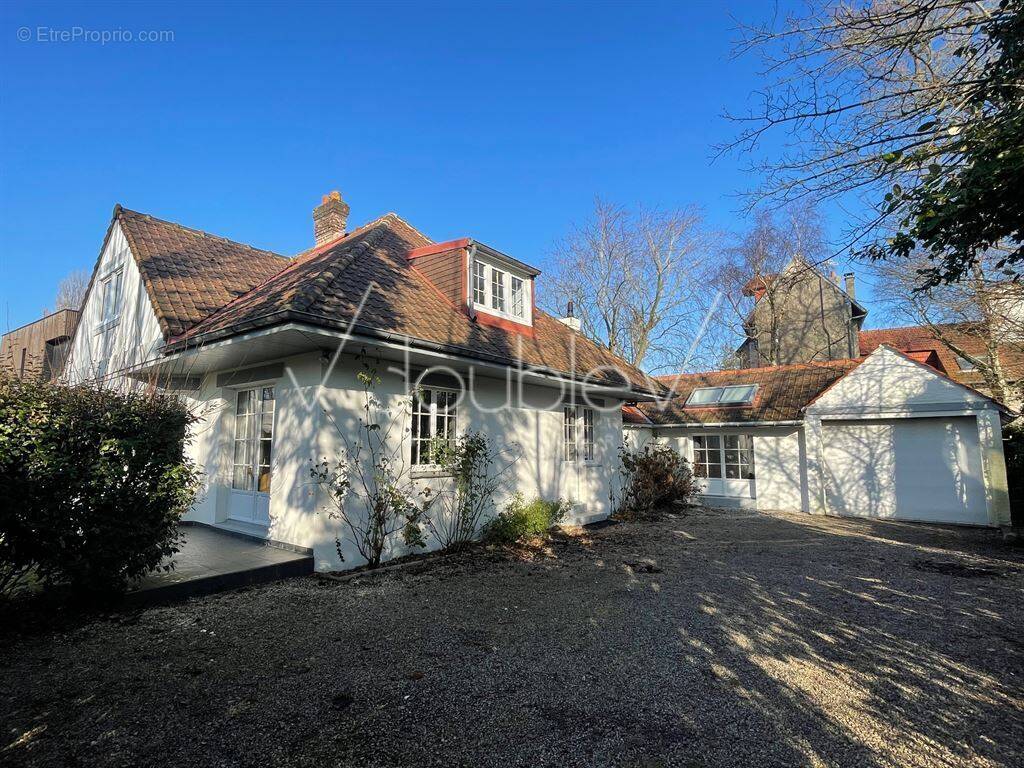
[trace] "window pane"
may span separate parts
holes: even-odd
[[[724,447],[727,449],[737,449],[739,446],[739,435],[723,435]]]
[[[512,313],[519,317],[524,317],[524,298],[523,281],[519,278],[513,276],[511,279],[511,289]]]
[[[695,405],[712,404],[717,402],[722,393],[722,388],[718,387],[702,388],[693,390],[687,401],[686,405]]]
[[[492,307],[499,311],[505,312],[505,289],[504,285],[505,273],[492,267],[491,272],[491,289]]]
[[[722,473],[721,466],[716,462],[708,464],[708,477],[713,478],[722,478]]]
[[[726,387],[721,398],[721,403],[739,404],[751,402],[756,391],[756,385],[743,385],[741,386],[734,386]]]
[[[737,450],[725,450],[725,460],[726,464],[738,464],[739,462],[740,452]]]
[[[486,283],[485,272],[486,268],[485,264],[479,261],[474,261],[473,270],[473,299],[475,303],[483,305],[486,303]]]
[[[257,488],[260,492],[269,493],[270,491],[271,479],[271,475],[269,466],[261,466],[259,469],[259,474]]]
[[[237,397],[236,414],[248,413],[249,398],[251,394],[249,390],[245,390],[238,392]]]
[[[252,490],[252,472],[250,466],[235,466],[233,470],[232,487],[241,490]]]
[[[720,436],[716,435],[708,435],[706,438],[708,448],[716,451],[720,449]]]
[[[261,417],[261,422],[260,437],[266,439],[272,438],[273,420],[273,413],[264,413]]]
[[[738,479],[740,476],[740,470],[738,465],[727,464],[725,468],[726,478],[733,479]]]
[[[702,435],[695,435],[693,438],[693,442],[695,449],[701,449],[705,447],[705,437]]]

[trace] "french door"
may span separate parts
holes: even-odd
[[[272,464],[275,406],[275,391],[272,385],[237,391],[233,431],[231,488],[228,513],[229,517],[242,521],[266,525],[270,523],[269,508],[272,473]]]

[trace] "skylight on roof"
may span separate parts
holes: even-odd
[[[686,407],[701,406],[730,405],[747,405],[752,402],[759,386],[755,385],[735,385],[731,386],[698,388],[692,391],[686,402]]]

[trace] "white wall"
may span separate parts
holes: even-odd
[[[807,484],[805,464],[805,448],[802,426],[794,425],[774,427],[677,427],[652,430],[631,428],[624,430],[634,444],[641,446],[652,441],[672,447],[689,461],[693,460],[692,434],[749,434],[753,435],[755,476],[753,484],[748,481],[730,481],[731,487],[726,488],[722,484],[710,485],[705,481],[705,502],[712,504],[716,503],[770,510],[798,511],[807,510]]]
[[[332,520],[325,512],[330,500],[310,480],[310,460],[337,459],[346,441],[356,435],[363,402],[362,388],[356,377],[360,367],[352,357],[343,357],[324,381],[326,366],[317,352],[284,360],[286,376],[275,382],[276,412],[270,507],[272,521],[268,538],[313,549],[318,569],[333,569],[360,565],[361,558],[346,538],[343,564],[338,558],[334,538],[343,532],[341,520]],[[595,458],[591,464],[562,462],[562,411],[557,391],[531,385],[506,408],[505,382],[486,378],[473,378],[474,398],[464,398],[458,410],[458,430],[484,431],[504,453],[495,466],[506,467],[493,511],[500,511],[517,490],[527,498],[566,499],[576,502],[571,522],[587,522],[605,517],[610,513],[622,431],[620,401],[605,401],[605,410],[595,412]],[[234,389],[215,387],[216,375],[207,375],[198,398],[204,417],[195,429],[191,452],[207,474],[206,493],[188,517],[214,525],[227,519]],[[387,373],[384,363],[378,368],[383,380],[374,390],[384,409],[398,417],[389,439],[404,463],[401,470],[410,472],[409,389],[401,376]],[[416,477],[415,486],[436,488],[450,480],[435,477]],[[396,536],[392,557],[406,553]]]
[[[830,439],[840,433],[828,426],[835,421],[873,420],[874,426],[866,425],[861,431],[866,435],[874,429],[870,450],[878,452],[891,451],[899,448],[882,419],[937,419],[953,425],[957,417],[972,417],[977,436],[962,434],[963,426],[955,426],[957,451],[970,453],[957,460],[957,472],[980,476],[985,495],[988,525],[1009,525],[1010,515],[998,407],[989,399],[886,347],[880,347],[860,365],[838,382],[806,410],[805,420],[810,511],[821,514],[830,511],[830,489],[835,498],[833,482],[837,468],[835,451],[828,455]],[[882,513],[903,516],[900,511],[888,509],[894,504],[875,494],[868,504]],[[913,441],[908,439],[902,451],[914,456]],[[958,522],[975,522],[969,515]],[[901,459],[879,457],[890,463]],[[911,426],[902,431],[911,436]],[[963,487],[973,488],[973,479]],[[838,502],[832,498],[831,508]]]
[[[95,379],[99,371],[102,337],[100,330],[102,314],[102,278],[120,265],[123,269],[122,307],[114,335],[107,375],[116,380],[116,372],[156,357],[163,340],[157,319],[137,266],[119,224],[115,222],[100,258],[75,336],[64,375],[67,381],[74,383]]]

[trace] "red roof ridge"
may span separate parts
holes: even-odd
[[[932,327],[941,328],[954,328],[971,325],[972,321],[960,321],[958,322],[936,323],[931,326],[924,324],[915,325],[895,326],[884,328],[869,329],[859,331],[859,335],[862,336],[869,334],[890,334],[905,331],[921,331],[926,333],[930,333]]]
[[[778,365],[770,365],[736,369],[719,369],[708,371],[701,371],[673,374],[660,374],[650,377],[658,381],[671,380],[686,377],[694,377],[721,374],[738,374],[765,371],[780,371],[826,367],[850,364],[856,364],[859,360],[851,357],[828,361],[816,361]]]

